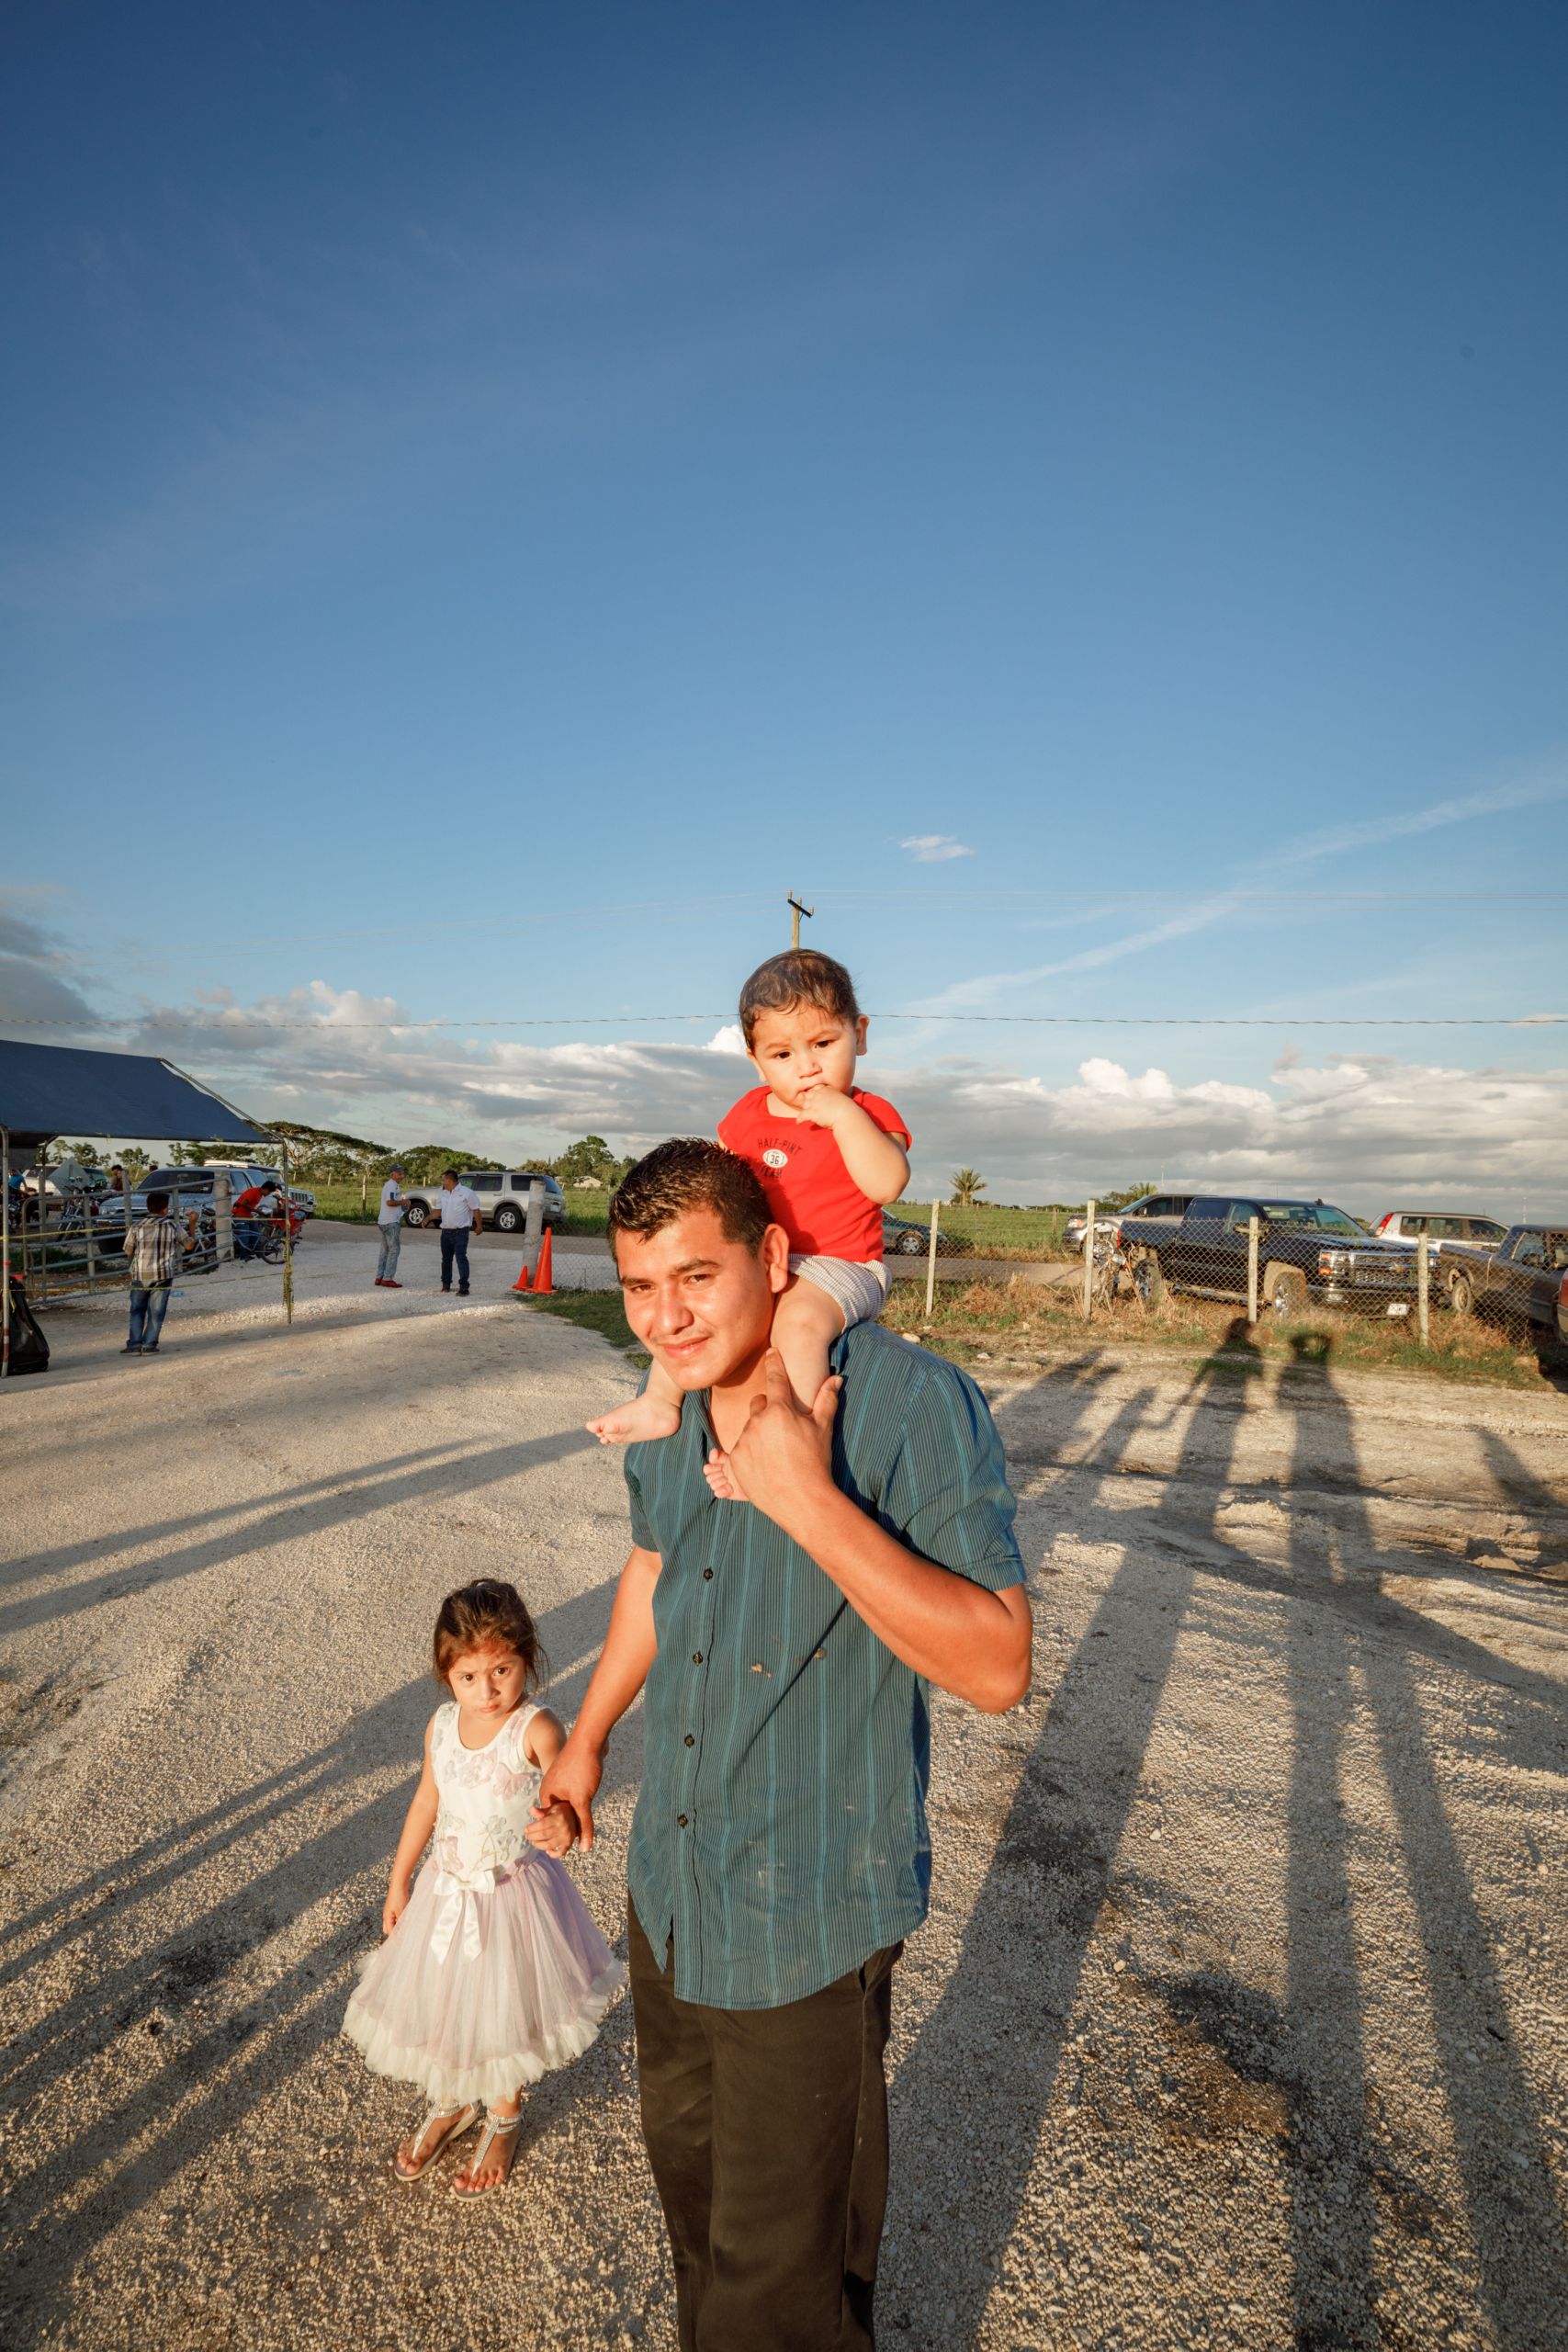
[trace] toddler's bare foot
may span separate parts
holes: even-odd
[[[674,1435],[680,1427],[679,1409],[646,1394],[585,1425],[603,1444],[656,1442]]]
[[[704,1474],[714,1495],[719,1499],[740,1500],[745,1498],[732,1474],[728,1454],[722,1450],[715,1447],[704,1464]]]

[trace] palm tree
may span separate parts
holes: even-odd
[[[951,1180],[953,1189],[952,1204],[967,1207],[975,1204],[976,1196],[986,1189],[986,1180],[974,1169],[963,1168],[953,1172]]]

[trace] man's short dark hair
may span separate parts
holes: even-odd
[[[756,1250],[773,1217],[763,1188],[749,1164],[716,1143],[704,1138],[679,1137],[667,1140],[639,1160],[623,1179],[610,1204],[607,1229],[612,1247],[621,1232],[649,1238],[693,1210],[710,1208],[718,1216],[725,1238]]]
[[[454,1168],[448,1168],[443,1170],[443,1181],[449,1176],[455,1183],[460,1181],[460,1171]]]
[[[146,1199],[146,1206],[148,1215],[154,1217],[167,1213],[170,1205],[170,1194],[166,1191],[159,1190],[149,1193]]]
[[[834,959],[817,951],[799,949],[779,953],[761,965],[744,983],[739,998],[739,1017],[747,1048],[750,1048],[758,1018],[765,1012],[785,1012],[801,1003],[818,1008],[840,1020],[859,1021],[860,1012],[852,981],[847,969]]]

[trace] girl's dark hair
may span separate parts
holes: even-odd
[[[784,1012],[800,1003],[814,1006],[841,1020],[859,1021],[860,1012],[852,981],[847,969],[834,959],[817,951],[799,949],[780,953],[760,965],[744,984],[739,997],[739,1017],[747,1048],[751,1046],[757,1020],[764,1012]]]
[[[481,1578],[448,1594],[440,1605],[434,1635],[434,1674],[444,1684],[454,1662],[464,1655],[493,1645],[512,1647],[524,1661],[525,1690],[541,1688],[549,1671],[532,1615],[515,1588],[509,1583]]]

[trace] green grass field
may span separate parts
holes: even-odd
[[[939,1244],[944,1235],[963,1243],[976,1255],[993,1258],[1040,1261],[1061,1257],[1060,1236],[1064,1219],[1061,1212],[976,1204],[964,1209],[942,1202],[939,1216]],[[892,1204],[890,1214],[906,1222],[918,1225],[929,1231],[931,1204],[904,1199]]]

